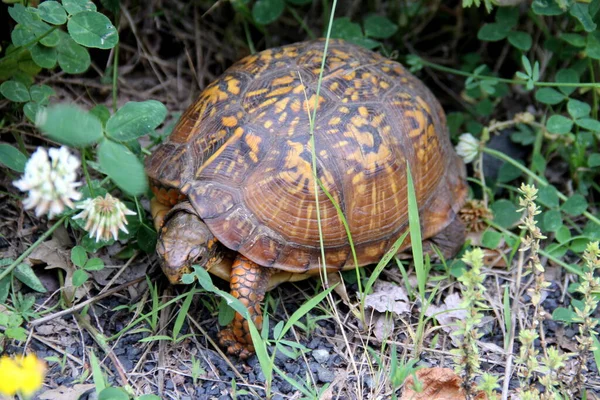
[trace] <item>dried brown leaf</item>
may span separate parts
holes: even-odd
[[[465,393],[462,387],[462,380],[452,369],[435,367],[436,368],[427,368],[419,369],[416,373],[418,379],[421,383],[423,390],[419,392],[414,391],[414,381],[411,375],[405,381],[404,391],[400,400],[463,400],[466,398]],[[474,397],[475,400],[487,400],[487,396],[481,392]]]
[[[32,266],[43,264],[47,265],[46,269],[52,269],[59,268],[65,271],[66,275],[65,282],[63,289],[69,298],[81,298],[86,292],[85,287],[75,288],[72,283],[72,275],[76,269],[72,264],[70,260],[70,251],[58,240],[54,238],[42,243],[31,253],[27,260]]]

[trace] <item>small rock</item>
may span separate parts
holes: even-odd
[[[287,372],[292,375],[296,375],[300,369],[299,365],[295,363],[287,363],[284,365],[286,372]]]
[[[316,349],[312,351],[312,355],[315,360],[316,361],[320,363],[324,363],[329,359],[330,355],[328,351],[323,349]]]
[[[334,373],[330,370],[319,366],[317,369],[317,376],[319,381],[323,383],[329,383],[333,381],[335,377]]]

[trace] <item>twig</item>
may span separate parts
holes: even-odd
[[[111,290],[87,300],[69,308],[32,321],[28,325],[32,327],[42,324],[51,320],[57,318],[73,313],[87,306],[124,289],[132,285],[140,282],[145,280],[145,276],[143,276],[133,280],[120,285]]]

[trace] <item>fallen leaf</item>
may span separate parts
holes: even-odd
[[[414,391],[414,380],[411,374],[404,382],[404,389],[401,400],[463,400],[466,398],[464,390],[462,387],[463,381],[451,368],[445,368],[435,367],[433,368],[424,368],[416,371],[416,375],[421,385],[422,391],[418,392]],[[478,392],[476,396],[471,398],[475,400],[487,400],[487,396],[482,392]]]
[[[370,308],[381,313],[392,312],[399,315],[401,314],[410,312],[409,300],[404,288],[387,281],[376,281],[373,287],[373,292],[367,295],[364,303],[366,308]]]
[[[375,312],[371,319],[369,325],[373,327],[372,331],[378,343],[382,343],[385,339],[391,337],[395,326],[394,322],[394,318],[387,314]]]
[[[42,264],[47,264],[46,270],[59,268],[65,271],[66,275],[65,282],[63,289],[66,295],[70,298],[74,298],[78,299],[84,296],[86,292],[85,285],[78,288],[75,288],[72,283],[72,275],[76,269],[70,261],[70,251],[58,240],[54,238],[42,243],[31,253],[27,260],[32,266]]]
[[[95,388],[95,384],[76,384],[72,387],[60,386],[54,389],[46,390],[37,397],[41,400],[77,400],[81,398],[83,394],[90,390]]]
[[[462,299],[458,293],[453,293],[445,297],[443,305],[438,306],[431,304],[426,310],[424,315],[435,318],[439,323],[441,327],[445,332],[449,333],[457,329],[456,322],[457,321],[466,319],[467,313],[461,306]]]

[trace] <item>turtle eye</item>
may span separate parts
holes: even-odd
[[[191,250],[188,257],[191,266],[193,264],[198,264],[202,267],[204,265],[206,252],[201,248],[196,247]]]

